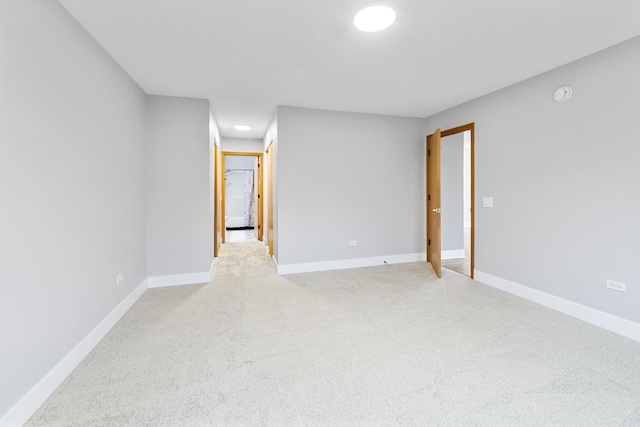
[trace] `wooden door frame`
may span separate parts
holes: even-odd
[[[223,178],[221,204],[222,228],[222,243],[226,242],[225,206],[226,202],[225,197],[225,189],[226,185],[225,178],[225,156],[229,155],[236,156],[244,156],[257,157],[259,166],[258,181],[258,187],[259,191],[257,211],[256,214],[260,231],[258,236],[256,236],[258,241],[262,241],[264,233],[263,214],[263,165],[262,161],[263,157],[263,153],[257,152],[244,152],[222,151],[221,154],[221,169]]]
[[[470,177],[471,181],[470,186],[471,198],[470,202],[471,208],[470,253],[470,277],[474,279],[475,257],[475,154],[474,156],[475,146],[474,141],[475,135],[474,122],[446,130],[441,131],[441,138],[463,132],[470,131]],[[427,225],[427,239],[430,239],[430,232]],[[433,135],[431,134],[426,137],[429,138]],[[428,181],[428,170],[427,172],[427,183]]]
[[[267,183],[267,195],[268,199],[267,210],[267,223],[266,238],[270,256],[273,257],[274,253],[274,235],[273,224],[274,220],[273,215],[274,200],[273,187],[274,189],[273,180],[273,140],[271,140],[265,151],[265,154],[268,160],[266,167]]]
[[[219,256],[222,239],[221,237],[222,231],[221,232],[223,221],[222,223],[221,210],[221,190],[222,186],[221,182],[223,177],[221,173],[221,154],[219,146],[216,144],[214,147],[214,255],[215,257]]]

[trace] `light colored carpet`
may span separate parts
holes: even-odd
[[[26,425],[139,426],[274,425],[583,426],[640,426],[640,344],[501,292],[449,271],[437,281],[426,262],[278,277],[274,273],[264,245],[257,243],[224,244],[212,284],[149,290]]]

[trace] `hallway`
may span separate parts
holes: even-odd
[[[192,426],[217,425],[636,425],[640,420],[640,377],[640,344],[444,270],[443,279],[436,279],[429,265],[423,262],[283,276],[276,276],[265,248],[260,242],[223,244],[212,283],[148,290],[136,304],[28,422],[28,426],[82,425],[87,426],[120,425]]]

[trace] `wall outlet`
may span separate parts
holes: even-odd
[[[606,287],[610,289],[622,292],[626,292],[626,287],[624,283],[619,282],[607,279],[606,282]]]
[[[118,274],[116,280],[116,284],[120,284],[124,279],[124,275],[125,274],[122,273]]]
[[[349,245],[352,246],[353,246],[357,245],[357,241],[355,240],[351,240],[350,242],[349,240]]]

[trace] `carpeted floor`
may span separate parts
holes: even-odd
[[[437,281],[426,262],[276,277],[263,244],[257,243],[224,244],[212,284],[149,290],[26,425],[128,426],[289,425],[556,426],[640,426],[640,344],[446,271]]]

